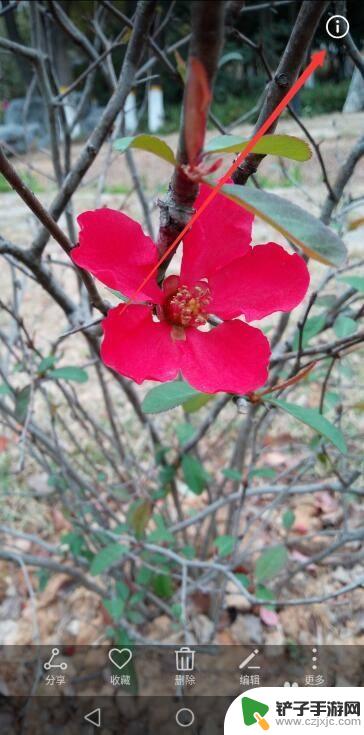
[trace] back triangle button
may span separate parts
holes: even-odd
[[[100,727],[101,725],[101,708],[97,708],[92,711],[88,713],[84,716],[84,720],[85,720],[96,727]]]

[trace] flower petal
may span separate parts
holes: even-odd
[[[89,271],[107,286],[118,291],[131,298],[158,260],[157,249],[151,238],[144,234],[140,225],[132,219],[118,211],[106,208],[96,210],[83,212],[77,219],[80,226],[79,246],[72,250],[72,259],[79,266]],[[156,283],[155,275],[147,282],[138,296],[138,300],[151,300],[155,303],[159,303],[161,299],[161,292]]]
[[[209,280],[212,298],[209,308],[210,312],[219,316],[224,319],[229,319],[243,314],[248,321],[262,318],[277,311],[289,311],[298,305],[303,299],[308,289],[310,277],[305,261],[297,254],[290,255],[278,244],[272,242],[262,245],[258,245],[253,248],[242,258],[237,259],[213,275]]]
[[[181,270],[181,280],[188,285],[193,285],[196,281],[209,276],[235,259],[241,257],[247,252],[251,239],[251,233],[254,216],[237,204],[221,194],[218,194],[192,226],[191,230],[183,239],[183,254]],[[197,210],[211,192],[211,188],[203,184],[195,205]]]
[[[153,322],[151,309],[141,305],[121,305],[110,310],[107,316],[103,321],[104,338],[101,346],[101,356],[105,364],[117,372],[141,384],[145,380],[169,381],[174,379],[177,375],[179,370],[179,346],[171,339],[171,326],[163,322]]]
[[[186,342],[181,343],[182,374],[191,385],[198,390],[208,393],[215,393],[220,391],[243,394],[263,386],[267,379],[270,350],[269,342],[260,330],[250,326],[243,322],[236,320],[226,322],[208,332],[202,332],[193,328],[186,330]]]

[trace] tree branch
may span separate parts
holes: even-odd
[[[346,185],[350,179],[358,162],[364,154],[364,136],[362,136],[355,144],[341,168],[333,185],[333,189],[334,199],[329,193],[322,208],[321,215],[321,219],[325,224],[329,223],[333,211],[337,203],[340,199]]]
[[[198,193],[198,184],[193,182],[182,172],[181,165],[188,163],[185,141],[185,131],[182,119],[177,156],[177,166],[172,177],[166,199],[157,201],[160,208],[160,225],[158,243],[160,254],[164,253],[167,248],[187,223],[193,213],[193,205]],[[192,32],[189,51],[188,66],[188,74],[191,70],[191,60],[197,58],[206,71],[209,87],[212,88],[223,40],[224,14],[224,3],[212,1],[197,0],[192,5]],[[164,273],[168,264],[164,263]],[[184,110],[186,102],[186,94],[184,100]]]
[[[321,17],[329,3],[325,0],[317,0],[313,2],[309,0],[304,0],[299,12],[288,42],[273,79],[268,86],[264,102],[252,135],[254,135],[280,102],[297,78],[313,38]],[[233,174],[234,183],[244,185],[250,176],[256,172],[264,156],[252,153],[251,152]],[[278,121],[267,132],[273,133]]]
[[[56,221],[58,220],[84,176],[94,161],[112,126],[117,116],[123,108],[125,101],[134,81],[138,64],[145,46],[146,38],[155,8],[153,0],[139,0],[135,16],[134,27],[125,56],[117,86],[108,103],[102,115],[98,124],[83,148],[79,157],[65,180],[60,190],[54,199],[49,210],[51,217]],[[49,238],[48,229],[43,229],[33,243],[33,252],[38,255],[43,252]]]
[[[23,182],[7,158],[5,154],[2,146],[0,146],[0,171],[4,177],[12,187],[19,195],[38,219],[69,256],[72,249],[72,244],[69,239],[43,206],[40,201]],[[90,297],[90,301],[92,305],[104,314],[107,313],[108,308],[101,298],[91,276],[84,270],[77,268],[79,272]],[[28,262],[32,260],[32,253],[29,253],[29,257]],[[33,258],[37,259],[36,254]]]

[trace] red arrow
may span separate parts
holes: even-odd
[[[208,196],[183,229],[163,254],[156,265],[152,269],[129,300],[124,306],[120,313],[124,311],[130,303],[134,301],[136,297],[145,285],[180,242],[193,224],[217,195],[223,186],[231,177],[234,172],[253,149],[262,136],[269,130],[272,125],[317,68],[323,65],[326,55],[326,51],[322,50],[313,54],[310,63],[298,78],[284,97],[271,114],[247,144],[242,152],[238,155],[236,159]]]

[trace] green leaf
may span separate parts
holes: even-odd
[[[145,622],[143,616],[139,611],[135,610],[128,610],[126,616],[128,620],[132,623],[136,625],[140,625]],[[128,693],[130,693],[130,689],[128,687]]]
[[[72,531],[63,535],[61,538],[61,543],[69,546],[71,553],[77,556],[81,556],[82,552],[86,548],[84,536]]]
[[[21,390],[16,392],[15,407],[15,416],[17,420],[22,424],[25,420],[28,412],[30,399],[31,395],[31,386],[27,385]]]
[[[81,383],[85,383],[88,379],[88,373],[84,369],[74,366],[66,366],[47,371],[47,376],[56,379],[62,379],[76,382]]]
[[[182,404],[184,409],[187,413],[193,413],[199,410],[207,404],[207,403],[215,398],[215,395],[202,393],[199,394]]]
[[[171,575],[166,573],[167,574],[159,574],[154,576],[153,581],[153,587],[155,592],[159,597],[164,598],[168,598],[172,596],[173,592],[173,584],[172,580]]]
[[[267,600],[271,600],[274,599],[274,593],[268,588],[265,585],[261,584],[257,584],[256,589],[256,596],[261,599]]]
[[[342,432],[315,409],[299,406],[295,404],[288,403],[282,400],[269,398],[269,402],[283,410],[311,428],[319,434],[330,441],[338,450],[344,454],[348,451],[346,445]]]
[[[194,559],[196,555],[196,551],[193,545],[188,545],[181,548],[180,553],[188,559]]]
[[[38,590],[39,592],[43,592],[45,590],[51,576],[51,572],[47,570],[42,568],[35,573],[38,580]]]
[[[332,391],[327,391],[325,395],[325,407],[331,408],[335,408],[336,405],[342,401],[340,394],[337,393]]]
[[[95,555],[90,567],[90,573],[94,576],[99,575],[107,569],[114,563],[121,559],[127,552],[128,548],[118,543],[112,543],[105,547]]]
[[[250,580],[248,576],[246,574],[242,573],[236,573],[235,576],[238,580],[244,587],[248,589],[250,585]]]
[[[232,51],[225,54],[221,57],[219,61],[218,66],[219,69],[226,64],[231,62],[232,61],[243,61],[243,56],[240,52],[234,51]]]
[[[159,385],[149,391],[142,402],[142,408],[145,413],[158,413],[172,409],[184,403],[190,399],[199,395],[199,392],[192,388],[189,384],[182,380],[177,380]]]
[[[160,468],[159,474],[159,478],[162,488],[166,488],[168,489],[175,476],[176,471],[175,467],[172,466],[168,464]]]
[[[42,374],[46,372],[49,368],[52,368],[55,364],[58,358],[54,355],[49,355],[45,357],[40,361],[40,362],[37,369],[38,374]]]
[[[130,592],[128,587],[125,583],[121,581],[117,581],[115,585],[117,596],[119,598],[125,601],[128,599]]]
[[[236,541],[235,537],[230,535],[222,535],[214,540],[214,545],[218,550],[220,556],[229,556],[233,552]]]
[[[302,338],[302,347],[305,348],[309,343],[312,338],[322,331],[325,325],[326,321],[325,315],[317,315],[319,316],[314,316],[308,319],[307,320],[304,326]],[[293,343],[293,349],[297,350],[299,346],[299,335],[298,332],[295,336]]]
[[[358,328],[357,322],[349,317],[341,314],[336,319],[333,325],[333,330],[336,335],[339,339],[350,336],[356,332]]]
[[[258,558],[255,565],[255,577],[257,582],[262,582],[267,579],[271,579],[277,575],[284,567],[287,563],[288,559],[288,553],[286,547],[282,545],[278,545],[263,552]]]
[[[321,296],[317,297],[315,304],[316,306],[330,308],[334,306],[336,302],[336,296],[333,294],[328,294]]]
[[[0,395],[12,395],[12,392],[10,388],[7,384],[4,383],[0,385]]]
[[[115,141],[114,145],[114,149],[122,153],[131,148],[141,149],[150,152],[175,166],[176,162],[175,156],[172,150],[166,142],[154,135],[140,134],[142,135],[124,137]]]
[[[152,570],[147,567],[142,566],[139,570],[136,576],[136,582],[143,587],[148,585],[150,582],[153,575],[153,574]]]
[[[173,603],[170,608],[174,618],[178,621],[180,621],[182,613],[182,606],[178,603]]]
[[[118,598],[114,598],[112,599],[103,599],[103,604],[106,609],[112,618],[116,620],[120,619],[124,611],[125,605],[125,600]]]
[[[200,495],[204,490],[210,479],[208,474],[198,459],[187,454],[182,457],[182,468],[185,481],[188,486],[196,495]]]
[[[196,433],[196,429],[192,424],[185,422],[187,423],[178,424],[175,428],[176,434],[179,442],[182,446],[191,439]]]
[[[349,285],[353,288],[360,292],[364,292],[364,276],[359,276],[353,275],[351,276],[343,276],[337,279],[338,281],[343,282]]]
[[[276,474],[276,470],[270,467],[261,467],[263,468],[258,468],[254,469],[249,472],[249,480],[253,479],[255,477],[259,477],[264,478],[271,479],[275,478]]]
[[[158,514],[154,514],[152,518],[155,523],[156,528],[148,536],[148,541],[151,542],[161,543],[165,542],[173,544],[174,542],[174,537],[172,533],[166,528],[163,517]]]
[[[235,469],[230,468],[226,468],[222,470],[222,474],[228,479],[234,480],[240,482],[241,482],[242,478],[242,473]]]
[[[290,509],[288,509],[283,513],[282,518],[282,522],[285,529],[288,530],[292,527],[295,521],[295,516],[294,512]]]
[[[274,599],[274,594],[272,591],[262,584],[257,584],[255,592],[258,599],[266,600],[268,601]],[[275,606],[273,605],[266,605],[265,607],[270,610],[274,610]]]
[[[120,291],[110,288],[107,289],[114,294],[117,298],[123,302],[127,302],[129,300],[128,297],[123,294]]]
[[[263,136],[255,145],[253,151],[257,154],[270,154],[288,158],[297,161],[306,161],[310,159],[312,154],[307,142],[294,136],[277,134]],[[209,140],[205,147],[204,153],[212,153],[231,152],[236,153],[241,152],[249,141],[241,136],[229,135],[221,135]]]
[[[221,193],[225,194],[272,226],[300,248],[309,256],[323,263],[337,266],[342,264],[346,257],[346,249],[344,243],[332,230],[299,206],[280,197],[265,191],[231,184],[222,186]]]

